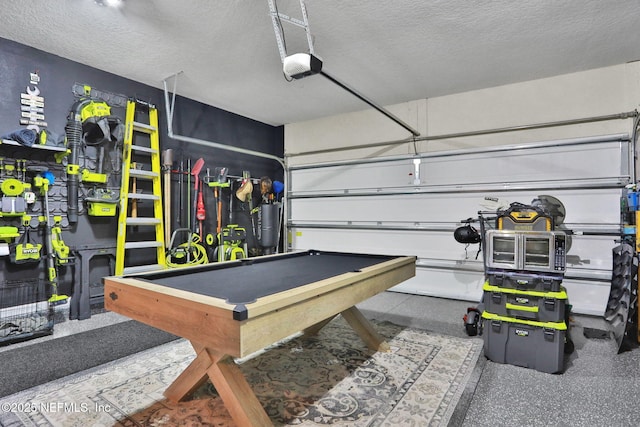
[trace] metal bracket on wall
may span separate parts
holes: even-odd
[[[96,99],[100,99],[105,102],[111,107],[126,107],[128,99],[125,95],[118,94],[106,91],[98,90],[86,84],[75,83],[72,87],[72,92],[75,97],[84,97]]]

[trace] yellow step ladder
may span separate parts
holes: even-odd
[[[165,243],[163,224],[163,211],[161,180],[161,168],[158,121],[158,112],[154,105],[138,100],[129,100],[127,103],[122,168],[122,184],[120,192],[120,203],[116,249],[115,275],[119,275],[150,271],[166,268]],[[152,259],[151,251],[155,252],[155,263],[141,265],[136,261],[142,258],[146,261]],[[148,113],[148,124],[136,121],[136,118],[146,115]],[[144,201],[152,201],[152,207],[144,206]]]

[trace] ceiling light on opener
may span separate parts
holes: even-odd
[[[322,61],[318,58],[311,54],[305,53],[297,53],[284,58],[283,63],[283,72],[288,78],[299,79],[311,75],[319,73],[322,68]]]
[[[97,5],[102,6],[112,7],[116,8],[121,6],[124,0],[94,0]]]

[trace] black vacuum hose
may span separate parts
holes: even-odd
[[[68,206],[67,214],[69,223],[74,225],[78,220],[78,206],[79,166],[78,164],[79,150],[82,140],[82,125],[80,112],[88,103],[93,102],[89,99],[84,99],[74,103],[69,114],[65,129],[67,141],[67,145],[70,151],[70,158],[67,166]]]

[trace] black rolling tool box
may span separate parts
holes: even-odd
[[[483,335],[485,356],[491,361],[524,367],[547,373],[561,373],[564,368],[564,350],[567,327],[565,322],[542,322],[518,319],[506,316],[502,316],[484,311],[482,315],[483,321]]]

